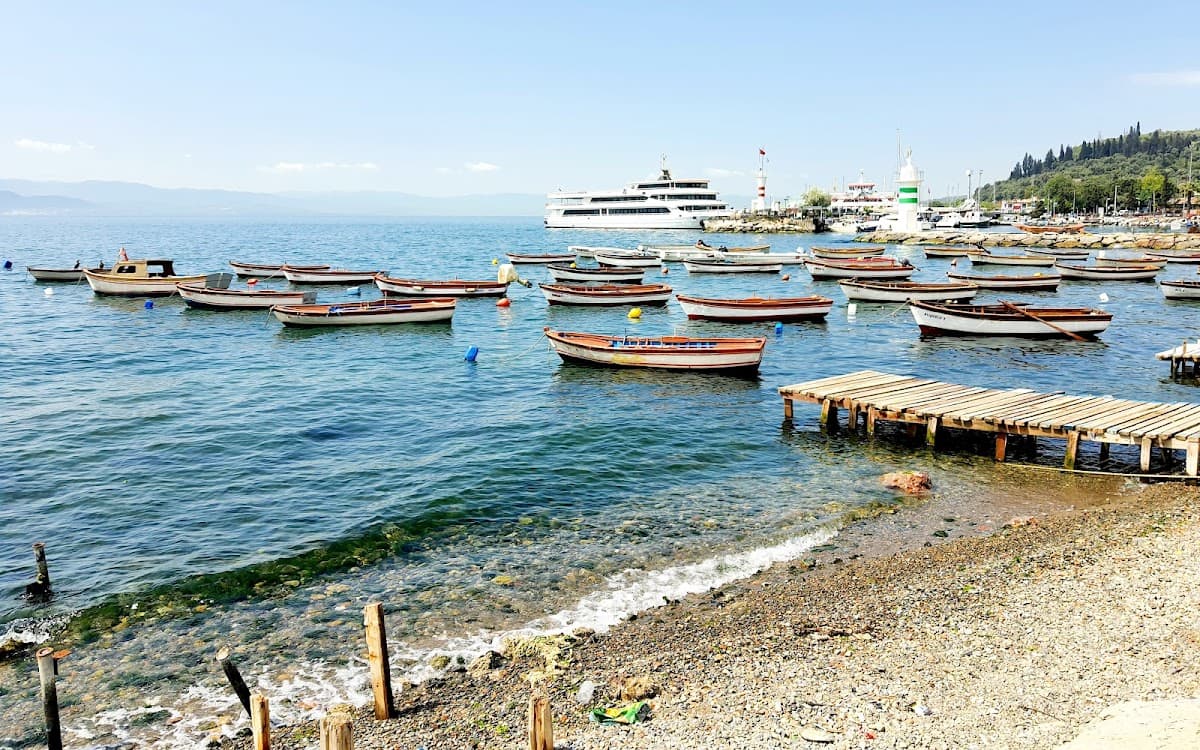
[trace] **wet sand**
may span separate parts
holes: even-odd
[[[1039,506],[1036,498],[1016,496],[1003,503],[929,500],[844,529],[835,546],[722,589],[650,610],[599,636],[585,631],[517,649],[417,686],[399,686],[397,719],[377,723],[361,712],[354,727],[358,748],[526,748],[526,703],[535,690],[551,696],[558,748],[868,747],[875,748],[1056,747],[1119,701],[1195,697],[1200,691],[1200,630],[1193,615],[1200,598],[1200,490],[1176,484],[1146,486],[1110,480],[1080,483],[1078,495]],[[653,685],[650,720],[632,727],[589,724],[589,708],[622,704],[622,685],[631,678]],[[317,727],[308,723],[274,731],[271,744],[280,749],[317,747]],[[579,686],[587,680],[597,685],[591,702],[578,703]],[[226,746],[249,747],[247,739],[225,742]]]

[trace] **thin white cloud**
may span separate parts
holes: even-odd
[[[448,167],[437,167],[434,171],[439,174],[451,174],[455,171]]]
[[[79,149],[84,150],[90,151],[95,150],[95,146],[89,143],[82,141],[77,141],[76,145]]]
[[[1181,70],[1177,71],[1170,71],[1150,73],[1142,73],[1129,75],[1127,79],[1133,83],[1140,85],[1163,87],[1177,87],[1200,86],[1200,70]]]
[[[293,174],[333,169],[371,171],[379,170],[379,165],[374,162],[362,162],[356,163],[334,162],[329,161],[316,163],[286,162],[281,161],[271,166],[259,167],[259,171],[271,172],[281,174]]]
[[[469,162],[463,165],[468,170],[474,172],[490,172],[499,170],[500,166],[487,162],[479,161],[477,162]]]
[[[744,171],[738,170],[733,170],[721,168],[705,168],[704,171],[708,176],[715,177],[743,177],[748,175]]]
[[[57,153],[65,153],[72,150],[72,146],[68,144],[48,142],[26,138],[22,138],[13,142],[19,148],[35,151]]]

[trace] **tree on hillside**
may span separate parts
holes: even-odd
[[[1156,198],[1162,199],[1166,183],[1166,177],[1155,167],[1151,167],[1143,176],[1139,182],[1138,187],[1139,191],[1138,195],[1139,199],[1150,203],[1151,211],[1154,211]]]
[[[1046,182],[1042,192],[1043,200],[1047,202],[1053,214],[1067,209],[1072,205],[1075,189],[1075,184],[1070,178],[1060,173],[1054,175]]]

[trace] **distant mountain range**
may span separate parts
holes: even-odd
[[[330,216],[396,217],[401,216],[520,216],[539,217],[543,214],[545,198],[543,194],[506,193],[437,197],[422,196],[394,191],[351,191],[260,193],[216,189],[160,188],[138,183],[111,181],[66,182],[0,179],[0,217],[31,215],[82,216],[279,217]],[[733,207],[748,205],[750,196],[726,196],[728,203]]]
[[[126,216],[244,216],[248,217],[341,215],[354,216],[542,216],[544,195],[518,193],[432,197],[387,191],[257,193],[227,190],[182,188],[168,189],[137,183],[108,181],[61,182],[0,179],[0,216],[33,215]]]

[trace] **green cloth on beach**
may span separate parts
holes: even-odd
[[[649,712],[649,704],[643,700],[623,706],[616,706],[605,709],[599,708],[591,710],[591,720],[596,723],[605,724],[633,724],[646,719]]]

